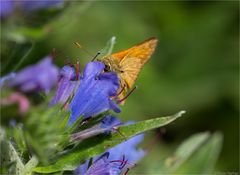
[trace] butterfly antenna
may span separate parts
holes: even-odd
[[[101,52],[99,50],[96,55],[95,55],[91,61],[93,62],[98,56],[99,54],[100,56]]]
[[[92,57],[93,57],[93,55],[81,45],[79,44],[81,43],[75,42],[74,43],[77,47],[78,48],[83,50],[84,52]]]
[[[137,86],[136,86],[122,99],[117,101],[117,103],[120,103],[127,99],[137,88]]]
[[[94,58],[90,61],[94,61],[101,52],[99,50],[96,55],[93,56],[88,50],[84,49],[82,45],[80,43],[76,42],[74,42],[75,45],[80,49],[81,49],[86,53],[92,57]]]

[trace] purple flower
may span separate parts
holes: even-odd
[[[142,142],[144,138],[144,134],[140,134],[140,135],[135,136],[124,142],[110,149],[105,153],[101,156],[97,156],[93,158],[94,163],[91,166],[87,171],[87,168],[89,163],[89,159],[83,164],[78,167],[75,172],[79,175],[90,175],[93,171],[97,172],[101,174],[107,173],[111,175],[115,173],[116,174],[121,174],[121,172],[125,172],[128,167],[129,169],[129,165],[138,162],[145,154],[144,150],[140,149],[137,148],[138,144]],[[106,153],[110,154],[105,158],[104,158]],[[101,162],[97,161],[101,160]]]
[[[110,133],[111,131],[115,131],[114,128],[114,127],[119,125],[122,124],[120,120],[118,118],[111,115],[108,115],[104,117],[100,123],[88,129],[86,129],[77,133],[72,134],[71,139],[69,140],[73,141],[78,140],[83,140],[90,137],[105,133],[106,134]]]
[[[119,163],[114,163],[108,160],[109,153],[106,153],[101,156],[95,161],[93,163],[88,170],[83,174],[86,175],[117,175],[121,174],[122,170],[121,169],[121,164],[123,163],[117,162]]]
[[[12,12],[16,9],[14,8],[18,8],[25,12],[27,12],[41,9],[58,6],[63,4],[64,1],[62,0],[20,0],[22,1],[16,0],[1,0],[0,3],[0,17],[3,18],[4,18],[12,14]]]
[[[54,97],[53,98],[50,103],[50,106],[54,105],[58,103],[60,103],[65,104],[69,98],[73,93],[75,88],[79,83],[80,82],[76,80],[76,72],[74,68],[70,66],[66,65],[60,71],[60,78],[58,82],[57,90]]]
[[[122,124],[122,123],[118,118],[111,115],[108,115],[104,117],[100,124],[100,128],[105,130],[105,133],[110,133],[108,132],[112,131],[113,127],[117,126]]]
[[[39,0],[35,1],[31,0],[26,0],[28,1],[21,1],[21,3],[19,4],[24,11],[30,11],[42,9],[52,7],[58,6],[63,4],[63,0]]]
[[[13,79],[14,79],[14,78],[16,75],[16,73],[11,73],[2,77],[0,77],[0,88],[2,88],[6,83],[7,82]]]
[[[8,16],[12,13],[14,4],[13,0],[1,0],[0,3],[0,17],[3,18]]]
[[[45,93],[48,93],[53,86],[57,83],[58,75],[58,69],[53,63],[52,65],[52,61],[51,57],[48,56],[38,63],[34,65],[29,66],[18,73],[16,75],[14,79],[13,80],[9,82],[9,86],[14,87],[18,87],[21,91],[26,92],[41,91],[45,91]]]
[[[71,115],[69,121],[68,121],[70,125],[74,123],[78,117],[83,116],[86,118],[92,116],[94,116],[107,110],[112,109],[116,112],[120,112],[120,108],[117,105],[110,97],[116,95],[117,91],[119,87],[119,81],[118,77],[115,72],[110,72],[104,73],[103,71],[105,66],[102,62],[94,61],[96,62],[91,62],[87,64],[84,70],[83,75],[80,79],[80,84],[70,104]]]
[[[144,134],[140,134],[140,135],[135,136],[124,142],[108,150],[108,151],[110,154],[109,159],[112,160],[121,160],[123,157],[124,156],[127,161],[131,163],[135,163],[139,161],[145,154],[144,150],[136,148],[138,147],[136,146],[142,142],[144,138]]]

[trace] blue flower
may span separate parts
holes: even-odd
[[[14,4],[13,0],[1,0],[0,3],[0,17],[3,18],[7,17],[8,16],[12,13]]]
[[[124,142],[106,151],[108,152],[105,153],[101,155],[103,156],[97,156],[93,158],[94,163],[91,166],[87,171],[87,168],[89,163],[89,159],[83,164],[78,167],[75,172],[79,175],[88,175],[95,171],[99,173],[100,174],[104,174],[104,173],[112,175],[119,174],[120,174],[125,171],[129,167],[128,164],[133,164],[139,161],[145,154],[144,150],[137,148],[138,145],[142,142],[144,138],[144,134],[140,134],[136,136],[135,136]],[[108,154],[107,159],[106,158],[105,154]],[[126,124],[130,124],[130,121],[129,123]]]
[[[16,75],[16,73],[13,73],[13,72],[9,74],[2,77],[0,77],[0,88],[2,88],[6,83],[7,82],[13,79]]]
[[[41,9],[52,7],[58,6],[63,4],[63,0],[38,0],[36,1],[30,0],[26,1],[22,1],[20,5],[23,10],[27,11],[31,11]]]
[[[57,90],[54,97],[53,98],[50,103],[50,106],[54,105],[58,103],[60,103],[65,104],[71,95],[73,94],[74,90],[79,83],[80,82],[76,80],[76,72],[74,68],[70,66],[66,65],[60,71],[60,77],[58,83]]]
[[[4,18],[12,14],[12,13],[15,9],[16,8],[20,9],[25,12],[27,12],[41,9],[58,6],[63,4],[64,1],[62,0],[36,0],[38,1],[32,0],[20,0],[22,1],[14,0],[1,0],[0,3],[0,17],[3,18]]]
[[[139,161],[145,154],[144,150],[136,148],[142,142],[144,138],[144,134],[140,134],[140,135],[135,136],[124,142],[108,150],[108,151],[110,154],[109,159],[112,160],[121,160],[123,157],[124,156],[127,161],[131,163],[134,163]]]
[[[106,153],[101,156],[95,161],[93,163],[88,170],[83,174],[86,175],[117,175],[121,174],[122,170],[121,169],[121,164],[123,163],[114,163],[108,160],[109,153]]]
[[[70,125],[74,123],[78,117],[83,116],[86,118],[89,117],[94,116],[110,109],[114,110],[116,112],[120,112],[120,109],[114,101],[109,97],[115,96],[119,87],[119,80],[117,74],[113,72],[109,72],[105,73],[103,71],[105,67],[103,63],[97,61],[91,62],[87,64],[83,72],[83,76],[80,79],[80,84],[70,104],[71,115],[68,121]]]
[[[53,64],[52,63],[52,58],[48,56],[38,63],[34,65],[29,66],[18,73],[16,75],[13,80],[9,82],[9,86],[12,87],[18,87],[21,91],[26,92],[41,91],[45,91],[45,93],[48,93],[53,86],[57,83],[58,75],[58,68]]]
[[[110,133],[111,131],[115,131],[114,127],[122,124],[122,123],[118,118],[111,115],[108,115],[104,117],[100,123],[88,129],[86,129],[77,133],[72,134],[71,139],[69,140],[73,141],[78,140],[83,140],[90,137],[105,133],[106,134]]]
[[[123,123],[118,119],[118,118],[111,115],[108,115],[104,117],[100,124],[100,128],[105,130],[105,133],[110,133],[108,132],[112,131],[113,127],[117,126]]]

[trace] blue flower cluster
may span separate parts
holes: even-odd
[[[41,9],[48,8],[54,6],[58,6],[62,4],[63,4],[63,0],[36,0],[38,1],[32,0],[20,0],[22,1],[14,0],[1,0],[0,3],[0,16],[1,18],[5,18],[9,16],[13,13],[15,9],[20,9],[24,12],[28,12]]]
[[[24,92],[43,91],[47,93],[56,85],[56,91],[50,103],[50,107],[60,102],[66,109],[71,111],[71,115],[68,121],[68,126],[72,126],[81,117],[87,119],[98,115],[106,111],[111,110],[117,113],[122,112],[113,97],[116,96],[120,86],[118,75],[114,72],[104,72],[105,65],[101,62],[97,61],[89,62],[85,67],[82,73],[77,72],[74,66],[66,65],[59,70],[52,62],[52,58],[48,56],[36,64],[28,67],[19,72],[3,77],[0,80],[1,84],[7,84],[8,87],[18,88],[18,90]],[[105,174],[115,175],[125,172],[144,156],[145,152],[141,149],[137,148],[138,144],[143,141],[144,135],[142,134],[134,137],[108,150],[104,153],[93,158],[93,162],[91,166],[89,164],[90,160],[86,160],[86,162],[78,167],[75,172],[82,175],[83,174],[87,175],[94,174],[98,175]],[[117,132],[117,126],[131,124],[131,122],[123,123],[116,117],[108,114],[106,114],[99,123],[85,130],[72,134],[70,141],[78,141],[100,134],[108,134],[111,132]]]

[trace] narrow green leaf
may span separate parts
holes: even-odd
[[[64,117],[64,118],[60,124],[60,128],[63,129],[67,128],[66,127],[71,114],[71,113],[69,110]]]
[[[12,70],[12,72],[14,72],[18,70],[18,69],[27,58],[29,54],[30,54],[33,49],[35,45],[35,43],[31,42],[31,45],[29,49],[28,47],[28,49],[21,59],[20,60],[15,66]]]
[[[36,167],[38,163],[38,158],[37,160],[36,156],[33,156],[27,163],[26,165],[25,163],[24,174],[25,175],[31,175],[33,170],[33,168],[35,168]]]
[[[104,135],[88,139],[80,143],[79,145],[63,155],[52,165],[43,167],[37,167],[33,170],[36,172],[43,173],[49,173],[66,170],[73,170],[86,160],[94,156],[96,156],[104,152],[110,148],[134,136],[143,132],[163,126],[164,126],[172,122],[181,116],[186,111],[182,111],[172,116],[157,118],[144,121],[137,122],[137,123],[125,126],[121,126],[117,129],[121,134],[120,136],[120,134],[116,132],[111,134],[112,135]],[[121,136],[124,135],[125,137]]]
[[[1,152],[0,156],[1,168],[7,167],[7,173],[10,174],[22,175],[24,170],[24,165],[18,154],[18,153],[10,141],[8,141],[5,137],[5,132],[1,127],[0,129],[1,133],[2,133],[0,137],[1,138],[0,143]]]
[[[105,47],[100,51],[100,53],[102,57],[107,56],[111,54],[114,46],[116,42],[116,37],[115,36],[111,37],[111,38],[107,43]]]
[[[68,131],[66,132],[71,133],[75,130],[76,130],[81,120],[82,121],[83,120],[83,116],[80,116],[73,124],[73,125],[66,130]],[[70,116],[69,115],[69,117],[70,117]]]
[[[60,143],[62,138],[61,136],[64,132],[64,128],[61,128],[61,125],[65,112],[60,110],[61,105],[57,105],[53,107],[49,108],[48,108],[44,105],[42,105],[37,108],[33,108],[29,113],[29,117],[27,117],[25,125],[26,128],[25,133],[25,137],[31,148],[33,151],[38,157],[40,162],[47,164],[49,163],[49,159],[54,156],[57,151],[61,149],[59,146],[59,142]],[[41,123],[41,125],[38,124]]]
[[[195,152],[187,161],[185,161],[183,165],[177,169],[178,170],[173,173],[179,173],[184,174],[188,173],[199,174],[208,174],[213,173],[214,168],[220,152],[222,145],[223,137],[221,133],[215,132],[211,137],[207,139],[207,141],[197,150]]]
[[[166,163],[167,168],[173,171],[176,169],[183,163],[199,148],[210,136],[211,135],[207,132],[203,132],[205,133],[199,133],[192,136],[182,143],[178,148],[174,154],[174,155],[168,158],[165,163]]]

